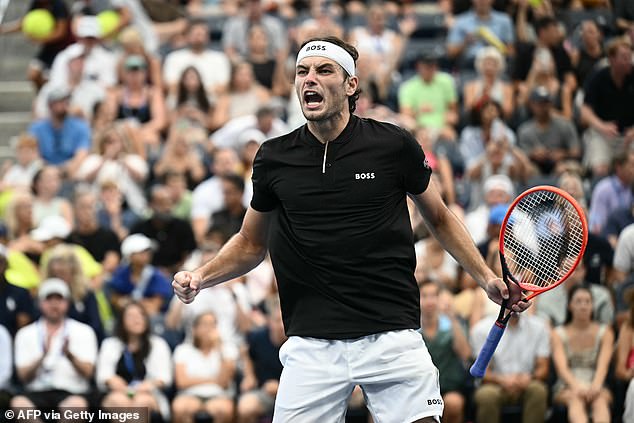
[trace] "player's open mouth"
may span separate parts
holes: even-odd
[[[304,94],[304,101],[307,106],[307,107],[312,108],[318,107],[322,102],[323,101],[323,97],[321,95],[314,91],[305,91]]]

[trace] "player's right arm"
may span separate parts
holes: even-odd
[[[208,288],[243,275],[258,265],[264,258],[267,251],[267,242],[271,216],[271,212],[259,212],[249,207],[240,230],[225,244],[214,258],[193,271],[182,271],[175,274],[172,284],[175,294],[185,303],[191,303],[201,289]]]

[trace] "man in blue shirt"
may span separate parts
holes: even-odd
[[[58,166],[66,177],[72,177],[88,153],[91,146],[91,130],[88,123],[83,119],[68,115],[69,93],[66,89],[52,89],[47,98],[51,117],[34,122],[29,129],[30,133],[36,137],[41,155],[46,162]]]
[[[455,23],[448,34],[447,47],[447,54],[449,58],[456,60],[456,64],[463,69],[474,69],[474,61],[477,53],[483,46],[492,45],[506,55],[512,55],[514,39],[514,28],[510,17],[505,13],[494,11],[492,7],[493,0],[472,0],[473,5],[472,9],[457,16]]]

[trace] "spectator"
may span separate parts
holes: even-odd
[[[97,213],[100,226],[111,230],[116,233],[121,242],[129,233],[131,227],[140,220],[140,216],[130,209],[127,204],[118,184],[115,180],[108,180],[101,183],[99,187],[99,207]]]
[[[438,56],[433,53],[426,53],[418,58],[416,64],[417,74],[401,84],[398,91],[398,100],[400,113],[416,119],[418,125],[426,127],[438,132],[440,137],[449,140],[456,140],[454,125],[458,122],[457,93],[454,78],[450,75],[438,70]]]
[[[5,279],[12,285],[29,290],[34,290],[39,284],[41,280],[39,270],[31,259],[22,252],[14,249],[6,248],[9,243],[8,233],[8,229],[5,224],[0,222],[0,249],[4,247],[7,251],[7,268],[5,272]]]
[[[520,95],[525,99],[530,95],[532,87],[530,85],[531,75],[541,71],[547,66],[552,73],[555,80],[560,83],[562,94],[562,104],[566,103],[564,97],[572,96],[578,85],[574,73],[570,57],[562,44],[563,38],[558,20],[552,14],[538,18],[535,23],[535,29],[537,37],[536,42],[520,44],[518,48],[512,79]]]
[[[140,221],[131,229],[131,233],[140,233],[158,242],[158,247],[152,260],[152,264],[162,269],[167,275],[171,275],[181,268],[184,262],[192,251],[197,247],[191,225],[188,221],[179,219],[173,216],[171,212],[173,204],[170,192],[164,185],[155,185],[151,191],[150,205],[152,212],[151,217]]]
[[[615,210],[621,208],[629,207],[633,204],[632,185],[634,182],[634,151],[623,152],[614,157],[612,161],[612,174],[597,183],[592,193],[589,214],[589,227],[590,231],[597,234],[601,233],[607,221],[609,214]]]
[[[602,232],[600,236],[608,240],[613,249],[616,245],[617,241],[619,235],[623,229],[634,222],[634,203],[629,207],[624,207],[613,210],[608,217]]]
[[[62,185],[63,181],[58,167],[51,165],[46,165],[39,170],[34,176],[32,186],[32,191],[34,195],[33,202],[33,220],[36,225],[40,224],[44,218],[55,216],[60,216],[65,219],[68,224],[72,226],[74,223],[74,219],[72,207],[69,201],[61,195]]]
[[[194,20],[189,23],[186,36],[188,47],[174,51],[166,55],[163,66],[164,81],[172,96],[176,91],[177,85],[185,69],[190,66],[194,66],[200,74],[205,88],[208,93],[214,95],[219,93],[227,88],[230,78],[230,63],[226,54],[208,49],[207,44],[210,38],[208,24],[203,20]]]
[[[141,304],[148,315],[154,317],[165,311],[172,296],[172,291],[170,283],[166,276],[155,267],[151,265],[152,257],[152,252],[155,248],[155,244],[149,238],[142,234],[132,234],[122,242],[121,247],[123,262],[114,272],[107,286],[111,296],[111,302],[114,308],[118,311],[124,310],[127,304],[132,301]]]
[[[204,86],[199,71],[193,66],[189,66],[183,70],[179,79],[175,92],[168,99],[168,108],[174,112],[171,116],[172,124],[179,122],[184,122],[190,125],[202,128],[208,131],[213,129],[212,125],[215,106],[212,99],[209,95]]]
[[[550,93],[546,87],[541,86],[534,89],[530,96],[529,104],[533,117],[519,126],[518,131],[518,145],[528,156],[532,163],[536,165],[543,177],[550,177],[561,173],[561,166],[568,160],[579,160],[581,155],[581,149],[576,129],[570,120],[554,114],[552,109],[553,99]]]
[[[67,312],[67,316],[91,327],[95,334],[99,342],[103,340],[105,332],[103,323],[100,314],[99,306],[97,298],[88,280],[82,271],[81,264],[73,246],[68,244],[60,244],[51,249],[48,259],[44,274],[44,279],[56,278],[65,282],[68,286],[70,291],[69,304],[69,308]]]
[[[598,65],[605,57],[605,52],[603,46],[603,34],[599,26],[595,20],[588,19],[581,22],[580,27],[580,45],[572,47],[569,53],[571,61],[579,86],[583,89],[589,76],[590,76]]]
[[[7,229],[7,246],[14,251],[18,251],[25,254],[36,264],[44,248],[42,244],[31,237],[31,232],[35,227],[33,219],[33,197],[31,193],[27,191],[17,191],[13,193],[5,214],[5,218]]]
[[[94,152],[85,158],[77,172],[77,180],[90,184],[94,187],[98,187],[108,181],[116,181],[125,199],[127,206],[137,214],[144,214],[147,208],[147,201],[145,197],[144,186],[149,174],[148,165],[144,158],[145,148],[141,146],[135,133],[127,126],[120,124],[112,124],[95,134],[95,145]]]
[[[178,172],[184,175],[186,179],[186,185],[188,189],[193,189],[206,177],[206,170],[201,152],[197,148],[195,144],[194,137],[197,133],[197,129],[192,127],[183,127],[176,125],[170,129],[168,138],[161,152],[160,156],[153,166],[153,176],[155,180],[161,181],[168,172]]]
[[[460,137],[460,150],[467,172],[473,167],[485,156],[487,145],[491,142],[504,140],[512,145],[516,143],[515,133],[502,121],[502,112],[500,104],[490,99],[483,99],[472,111],[470,122],[461,132]],[[512,160],[509,154],[504,156],[506,165],[510,165]]]
[[[228,122],[212,134],[210,138],[212,148],[232,148],[237,151],[241,151],[247,141],[254,140],[258,142],[258,147],[264,140],[280,136],[289,132],[289,127],[283,120],[278,117],[275,109],[271,104],[260,105],[254,114],[233,119]]]
[[[483,223],[488,221],[491,209],[495,206],[501,204],[509,204],[515,196],[515,189],[512,182],[508,176],[504,175],[491,175],[484,181],[483,188],[484,202],[474,209],[466,213],[465,218],[465,223],[475,243],[478,244],[486,240],[486,225]]]
[[[405,32],[400,33],[387,27],[387,18],[388,12],[384,3],[380,2],[374,2],[368,6],[366,23],[355,26],[349,30],[348,41],[356,47],[361,57],[372,63],[372,79],[376,86],[377,94],[374,100],[382,104],[386,103],[393,76],[398,70],[409,37],[416,28],[412,18],[403,20],[399,28]]]
[[[97,354],[97,340],[93,331],[89,326],[67,317],[71,295],[67,284],[61,280],[54,278],[43,281],[38,292],[39,307],[41,316],[39,320],[19,330],[15,339],[15,364],[18,377],[25,389],[24,394],[13,397],[11,401],[11,408],[27,408],[49,409],[69,407],[87,409],[89,405],[90,382],[93,375]]]
[[[632,224],[623,229],[618,238],[616,246],[614,250],[614,257],[613,261],[614,269],[614,273],[612,279],[612,283],[615,288],[619,285],[628,280],[634,271],[634,224]]]
[[[627,33],[631,34],[634,33],[634,5],[630,2],[626,0],[614,0],[614,9],[615,23],[616,27],[619,32]]]
[[[565,325],[569,307],[568,298],[577,285],[584,285],[592,296],[592,316],[594,321],[604,325],[610,325],[614,322],[615,314],[611,291],[606,287],[602,285],[587,282],[585,278],[586,272],[586,265],[582,261],[564,283],[542,294],[536,298],[535,305],[535,313],[543,317],[549,321],[552,327]]]
[[[160,59],[147,49],[148,43],[142,37],[138,30],[132,27],[127,27],[121,31],[117,38],[123,50],[123,54],[117,63],[117,71],[118,79],[122,80],[124,76],[124,67],[126,59],[130,56],[135,55],[142,56],[147,64],[147,81],[149,85],[161,89],[163,88],[163,79]]]
[[[258,83],[265,88],[274,96],[285,96],[288,81],[286,77],[284,68],[286,64],[287,54],[286,50],[281,50],[274,56],[270,53],[269,46],[270,42],[269,35],[266,30],[262,25],[254,25],[249,28],[248,43],[248,54],[243,59],[252,66],[255,78]]]
[[[493,0],[472,0],[472,8],[468,11],[461,13],[455,17],[455,21],[449,32],[447,42],[447,54],[449,58],[455,60],[459,68],[468,70],[473,69],[475,58],[480,49],[488,45],[492,45],[500,50],[504,55],[513,55],[514,31],[512,22],[508,14],[496,11],[492,9]]]
[[[165,419],[169,419],[169,405],[163,390],[169,388],[172,382],[172,360],[169,346],[162,338],[151,334],[149,317],[143,306],[136,302],[130,302],[122,309],[114,331],[114,336],[105,339],[101,345],[97,365],[96,378],[97,386],[106,394],[101,404],[104,408],[117,407],[147,407],[152,414],[159,414]]]
[[[312,38],[328,36],[335,36],[339,38],[343,38],[345,30],[341,21],[341,11],[338,4],[334,2],[319,0],[310,1],[305,14],[294,27],[289,29],[289,35],[294,36],[292,40],[294,48],[300,46],[306,41]]]
[[[192,192],[188,189],[186,176],[182,173],[170,170],[165,173],[163,178],[165,186],[169,191],[174,205],[171,212],[176,217],[185,220],[190,219],[192,206]]]
[[[276,296],[270,298],[265,302],[267,318],[265,326],[253,330],[247,334],[247,344],[243,350],[244,370],[244,376],[240,385],[241,394],[239,398],[237,411],[238,423],[255,423],[260,418],[272,414],[282,368],[279,358],[279,349],[286,340],[279,302]]]
[[[77,38],[77,42],[67,47],[56,56],[51,69],[50,78],[50,82],[56,86],[65,84],[69,81],[68,72],[69,68],[68,63],[73,57],[77,57],[78,51],[84,55],[84,61],[83,78],[95,81],[105,89],[114,86],[117,80],[116,73],[116,60],[114,54],[101,45],[101,30],[96,16],[82,16],[77,19],[76,27],[74,32]]]
[[[13,285],[7,280],[8,258],[9,253],[4,245],[0,245],[0,326],[9,331],[11,337],[15,336],[16,332],[33,321],[34,315],[34,310],[31,297],[29,293],[26,289]],[[2,383],[0,383],[0,389],[2,389]]]
[[[236,368],[236,361],[238,354],[234,347],[223,343],[218,330],[216,317],[213,313],[207,312],[197,316],[193,323],[192,334],[192,340],[179,345],[174,352],[174,380],[177,393],[172,403],[174,421],[189,423],[194,421],[194,417],[199,413],[205,413],[213,418],[213,422],[228,423],[233,421],[234,409],[234,402],[232,396],[232,386]]]
[[[222,189],[224,201],[224,208],[212,214],[211,219],[211,225],[210,232],[218,231],[222,236],[225,241],[239,231],[244,217],[247,211],[242,202],[244,194],[244,181],[241,176],[233,174],[234,175],[226,175],[222,176]]]
[[[513,313],[503,336],[494,353],[487,371],[482,380],[482,385],[475,390],[474,397],[476,408],[476,423],[496,423],[500,421],[502,406],[506,404],[520,404],[522,408],[522,422],[544,422],[548,403],[548,389],[546,382],[549,371],[550,345],[548,328],[541,318],[528,314],[521,315]],[[488,316],[479,321],[471,330],[471,346],[473,351],[480,351],[489,331],[495,320],[495,316]]]
[[[105,39],[113,38],[118,35],[121,29],[126,27],[130,24],[131,18],[131,14],[129,8],[125,6],[125,0],[108,0],[102,1],[78,0],[73,3],[72,10],[75,19],[84,16],[97,16],[101,13],[106,12],[113,12],[117,13],[119,19],[113,29],[100,35]]]
[[[440,380],[441,392],[444,404],[443,422],[450,423],[460,423],[464,422],[465,397],[463,391],[466,384],[466,370],[463,365],[471,355],[471,348],[460,322],[451,310],[449,315],[441,312],[439,305],[439,297],[441,289],[439,285],[429,280],[419,283],[421,298],[421,333],[434,363],[438,367]]]
[[[97,198],[93,191],[86,189],[81,189],[75,191],[74,205],[76,220],[76,227],[71,233],[68,238],[69,242],[83,246],[93,257],[97,261],[102,265],[105,272],[110,273],[118,266],[120,258],[120,244],[116,234],[112,230],[102,227],[99,222],[97,216]]]
[[[463,89],[463,111],[468,114],[473,108],[478,106],[485,99],[490,99],[501,105],[503,119],[509,119],[513,114],[515,105],[512,85],[504,79],[506,64],[505,60],[499,50],[492,46],[488,46],[481,49],[477,54],[475,60],[475,68],[478,74],[476,78],[465,82]]]
[[[248,39],[249,29],[255,25],[259,25],[263,27],[268,35],[269,41],[269,55],[274,58],[281,52],[285,50],[287,43],[287,37],[285,29],[280,19],[274,16],[266,14],[261,0],[246,0],[243,4],[241,11],[235,16],[228,19],[223,29],[222,42],[223,49],[226,55],[234,62],[240,58],[245,59],[249,54],[248,50],[249,46]]]
[[[213,130],[219,128],[232,119],[255,114],[260,107],[268,103],[271,97],[271,93],[256,81],[251,63],[242,61],[236,62],[232,65],[229,85],[227,91],[219,94],[215,106],[212,126]]]
[[[237,152],[233,149],[229,148],[220,148],[215,151],[211,168],[213,176],[200,183],[193,192],[192,197],[192,211],[191,220],[192,226],[197,242],[202,242],[209,228],[210,219],[213,213],[222,209],[224,200],[222,195],[221,176],[236,173],[240,174],[241,166]],[[252,192],[246,193],[242,201],[245,207],[249,204]]]
[[[33,179],[38,170],[44,165],[40,156],[37,139],[32,134],[22,133],[18,137],[14,146],[16,161],[4,173],[0,185],[6,189],[30,189]]]
[[[107,98],[99,113],[103,114],[100,119],[102,124],[107,124],[113,121],[121,121],[133,135],[134,139],[141,143],[143,151],[155,152],[159,146],[161,138],[161,133],[167,125],[167,120],[164,97],[161,88],[147,83],[147,69],[148,63],[142,55],[128,55],[123,63],[122,83],[110,90]]]
[[[618,338],[616,346],[615,359],[614,366],[615,376],[617,380],[625,382],[627,389],[624,404],[623,422],[627,423],[634,419],[634,383],[631,382],[634,380],[634,290],[630,289],[625,293],[625,301],[628,305],[629,312],[622,325],[619,326]]]
[[[611,422],[610,404],[613,397],[605,384],[613,351],[614,336],[611,326],[612,321],[607,324],[596,321],[593,316],[593,296],[588,285],[577,285],[569,290],[566,321],[564,325],[556,327],[552,333],[552,348],[553,360],[558,379],[553,388],[553,402],[566,405],[569,421],[587,421],[590,414],[594,422]]]
[[[65,176],[72,179],[75,173],[90,150],[91,140],[91,130],[87,122],[81,118],[69,116],[69,92],[63,89],[50,91],[48,98],[48,104],[50,111],[50,118],[36,121],[30,125],[29,132],[36,137],[42,158],[49,164],[56,165]]]
[[[429,236],[424,239],[419,241],[415,244],[416,258],[417,263],[415,273],[416,281],[422,281],[427,280],[432,281],[440,287],[453,291],[457,284],[456,278],[458,265],[454,258],[447,252],[443,248],[441,244],[432,236]]]
[[[8,409],[10,402],[12,396],[8,389],[9,389],[13,373],[13,358],[12,337],[5,327],[0,324],[0,354],[3,358],[2,362],[0,362],[0,410],[4,411]]]
[[[73,42],[73,35],[70,28],[70,18],[68,8],[63,0],[32,0],[28,10],[45,9],[51,13],[55,21],[54,28],[48,36],[42,39],[30,39],[41,44],[41,48],[35,57],[29,65],[27,72],[27,77],[34,85],[36,92],[40,89],[48,79],[50,69],[57,54]],[[14,33],[21,31],[23,20],[20,19],[15,21],[5,23],[0,26],[0,35]]]
[[[584,103],[581,108],[581,119],[588,127],[583,136],[585,149],[584,163],[592,172],[593,177],[599,178],[608,174],[609,165],[614,157],[622,151],[627,151],[634,137],[634,109],[630,107],[634,100],[634,72],[632,72],[632,45],[620,37],[610,41],[607,46],[608,66],[599,70],[588,79],[584,91]]]
[[[77,48],[71,49],[67,55],[67,63],[68,69],[66,73],[67,80],[46,83],[39,92],[33,104],[33,113],[36,118],[44,119],[50,116],[49,108],[47,103],[49,94],[56,89],[61,89],[66,90],[69,94],[69,114],[84,119],[88,121],[92,121],[94,111],[106,96],[106,92],[103,86],[91,79],[84,78],[84,71],[86,55],[85,50],[82,45]]]

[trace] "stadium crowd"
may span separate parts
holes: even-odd
[[[541,184],[560,186],[581,203],[591,230],[583,263],[564,285],[538,297],[530,311],[513,317],[484,379],[476,382],[467,372],[499,310],[433,238],[412,206],[411,221],[416,243],[416,276],[421,292],[421,333],[438,368],[445,407],[443,422],[552,422],[634,422],[634,267],[634,149],[634,2],[627,0],[441,0],[437,1],[235,0],[146,1],[142,0],[31,0],[30,10],[45,8],[55,16],[55,28],[45,39],[32,39],[41,47],[26,73],[37,91],[29,130],[11,141],[15,158],[1,167],[0,186],[0,407],[149,407],[154,422],[269,422],[281,369],[277,353],[285,338],[272,267],[268,259],[244,277],[201,292],[194,303],[186,305],[174,298],[170,282],[175,271],[194,268],[211,257],[239,229],[251,196],[251,164],[260,144],[305,123],[292,83],[298,46],[310,37],[336,35],[354,44],[360,52],[357,70],[363,90],[355,113],[361,117],[387,121],[408,129],[421,144],[447,205],[462,219],[489,265],[500,272],[497,237],[508,205],[524,188]],[[369,421],[359,389],[351,396],[348,420]],[[116,11],[116,24],[105,30],[99,15],[106,11]],[[0,24],[0,35],[22,30],[20,20]]]

